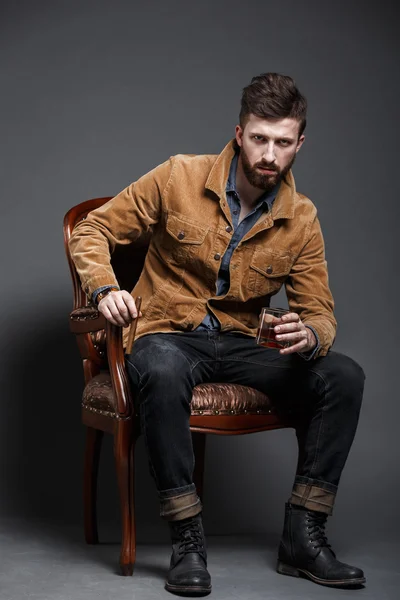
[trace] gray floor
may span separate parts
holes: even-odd
[[[45,522],[29,522],[17,520],[1,521],[0,548],[0,600],[126,600],[152,600],[175,597],[164,590],[164,579],[169,563],[170,549],[167,538],[138,544],[136,565],[133,577],[118,576],[117,567],[119,547],[116,532],[103,532],[103,538],[113,541],[95,546],[85,546],[80,528],[50,524]],[[356,590],[336,590],[317,585],[309,581],[280,575],[275,572],[277,536],[249,535],[245,536],[208,536],[209,569],[212,576],[213,590],[210,598],[218,599],[275,600],[338,598],[361,598],[371,600],[397,600],[400,596],[399,544],[383,541],[379,542],[355,541],[335,547],[339,559],[364,569],[367,579],[367,586]]]

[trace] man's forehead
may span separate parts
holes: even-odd
[[[255,115],[251,114],[245,127],[247,132],[268,135],[272,135],[275,137],[283,137],[287,136],[290,137],[297,136],[298,134],[300,124],[298,120],[293,118],[271,119],[260,118]]]

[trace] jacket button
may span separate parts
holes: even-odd
[[[186,327],[187,330],[190,331],[193,329],[194,325],[193,323],[188,323]]]
[[[219,259],[220,261],[221,255],[218,253],[217,253],[214,255],[214,259],[218,261]]]
[[[232,227],[229,225],[228,226],[227,225],[225,229],[229,234],[232,230]]]
[[[180,240],[184,239],[185,235],[184,231],[180,231],[177,236],[179,240]]]
[[[272,274],[273,270],[272,266],[270,265],[269,265],[266,270],[266,271],[268,274]]]

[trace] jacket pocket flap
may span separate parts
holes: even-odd
[[[170,214],[167,217],[166,228],[169,234],[177,241],[184,244],[201,244],[204,240],[208,230],[208,228],[203,227],[189,223],[174,215]]]
[[[292,263],[291,257],[287,256],[281,256],[274,255],[260,265],[259,261],[250,265],[251,268],[268,278],[281,277],[289,274],[291,269]]]

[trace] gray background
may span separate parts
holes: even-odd
[[[78,348],[68,329],[68,315],[72,305],[72,291],[62,240],[62,217],[71,206],[90,198],[114,194],[174,153],[219,153],[234,133],[242,89],[254,75],[270,70],[292,75],[309,102],[307,137],[294,169],[298,189],[315,201],[324,232],[331,284],[339,326],[335,349],[353,356],[368,374],[358,433],[342,478],[331,528],[333,539],[394,539],[399,532],[397,509],[399,495],[398,470],[398,291],[395,238],[398,227],[398,59],[397,14],[394,2],[332,2],[287,0],[283,3],[253,0],[140,2],[116,0],[42,2],[2,2],[0,18],[1,128],[1,333],[0,507],[2,517],[46,518],[49,523],[80,523],[83,452],[83,428],[80,423],[80,402],[83,380]],[[208,437],[204,514],[208,533],[280,532],[295,470],[296,444],[293,429],[239,437]],[[155,488],[149,477],[142,439],[137,456],[137,511],[139,540],[162,529]],[[106,440],[100,478],[100,522],[118,528],[119,514],[110,438]],[[281,295],[274,305],[285,302]]]

